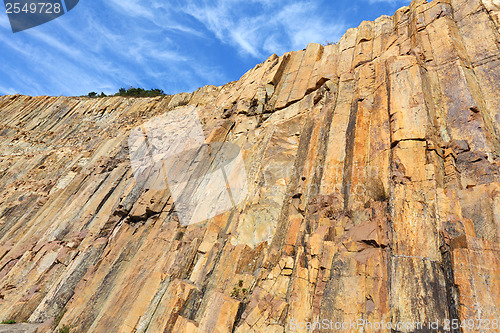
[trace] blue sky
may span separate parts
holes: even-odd
[[[112,0],[103,1],[80,0],[79,4],[70,12],[50,22],[31,29],[13,34],[4,7],[0,5],[0,95],[17,93],[31,95],[85,95],[90,91],[114,93],[121,87],[161,88],[167,93],[190,92],[206,84],[220,85],[238,79],[247,71],[274,53],[280,55],[287,51],[303,49],[311,42],[337,41],[348,28],[357,26],[364,20],[373,20],[381,15],[392,15],[399,7],[409,4],[410,0],[318,0],[314,1],[258,0]]]

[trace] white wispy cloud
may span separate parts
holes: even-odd
[[[1,13],[2,15],[0,15],[0,28],[8,30],[11,30],[9,20],[7,15],[3,15],[5,13]],[[1,9],[1,5],[0,7]]]
[[[152,19],[155,13],[149,8],[142,5],[140,1],[134,0],[111,0],[110,5],[121,10],[122,14],[130,16],[141,16],[147,18]]]
[[[301,49],[311,42],[323,42],[327,40],[337,40],[346,27],[344,22],[339,18],[326,16],[316,1],[297,1],[291,4],[284,1],[255,0],[251,1],[234,0],[212,1],[197,1],[189,0],[184,7],[184,12],[194,17],[200,22],[222,42],[236,47],[240,53],[259,58],[265,57],[271,53],[282,53],[286,50]],[[255,6],[252,10],[248,10],[249,4]]]
[[[9,95],[13,95],[17,93],[13,88],[0,86],[0,91],[4,91],[4,93]]]

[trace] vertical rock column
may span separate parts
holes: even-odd
[[[439,249],[439,240],[435,212],[435,181],[432,177],[432,166],[427,163],[426,152],[427,144],[425,139],[429,121],[427,108],[425,104],[421,70],[415,56],[398,56],[387,60],[387,66],[390,89],[390,103],[392,154],[392,182],[391,197],[392,233],[392,251],[390,267],[390,305],[392,312],[392,323],[422,323],[425,328],[432,321],[448,318],[445,281],[441,266],[441,255]],[[404,327],[401,331],[412,332],[416,329]]]

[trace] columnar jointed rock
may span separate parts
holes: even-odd
[[[221,87],[204,87],[191,94],[139,99],[115,97],[98,99],[54,97],[2,96],[0,104],[0,319],[44,323],[38,331],[48,331],[69,324],[73,332],[270,332],[303,331],[301,323],[325,320],[334,327],[315,331],[340,331],[337,324],[357,322],[344,332],[390,332],[388,324],[421,323],[423,328],[400,325],[398,332],[445,332],[445,320],[475,320],[475,328],[466,325],[455,332],[484,332],[487,320],[499,319],[500,306],[500,169],[500,47],[499,0],[415,0],[410,6],[346,32],[337,45],[310,44],[305,50],[271,57],[238,80]],[[186,104],[197,106],[207,142],[231,142],[241,147],[246,164],[248,199],[230,211],[199,224],[181,226],[169,190],[145,190],[135,182],[128,155],[127,137],[132,129],[154,117]],[[428,328],[439,320],[439,329]],[[228,174],[230,182],[238,177]]]

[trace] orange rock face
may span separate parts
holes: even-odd
[[[193,93],[153,98],[104,98],[1,96],[0,101],[0,321],[13,320],[45,333],[69,326],[71,332],[490,332],[499,331],[500,291],[500,52],[499,2],[494,0],[414,0],[410,6],[346,32],[337,45],[310,44],[305,50],[272,56],[237,80],[220,87],[206,86]],[[200,205],[195,213],[208,215],[202,223],[184,224],[177,214],[184,208],[168,188],[147,189],[136,180],[130,159],[129,134],[146,122],[186,105],[195,107],[206,143],[226,142],[238,146],[245,166],[220,173],[234,207],[226,211],[211,211],[202,202],[216,202],[218,182],[202,177],[206,191],[190,192]],[[175,163],[162,176],[180,178],[185,170]],[[210,169],[213,159],[196,159],[195,167]],[[159,145],[162,138],[152,136],[150,145]],[[193,187],[192,176],[181,186]],[[160,153],[147,158],[161,161]],[[233,201],[237,194],[245,200]]]

